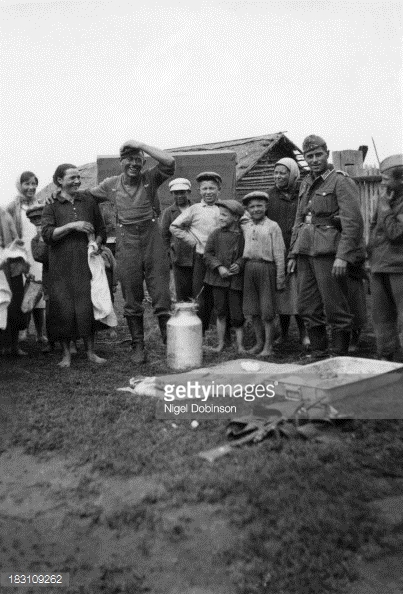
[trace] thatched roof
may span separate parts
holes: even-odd
[[[232,150],[237,154],[236,177],[237,183],[250,173],[256,165],[261,166],[266,160],[271,162],[270,173],[271,174],[273,159],[267,159],[265,158],[268,153],[273,152],[280,158],[287,155],[292,156],[298,161],[302,169],[306,168],[306,164],[299,148],[286,137],[284,132],[280,132],[273,134],[269,134],[262,136],[212,143],[167,149],[167,151],[172,153],[179,152],[193,152],[219,150]],[[89,163],[79,167],[82,179],[82,189],[86,189],[97,185],[97,163]],[[38,199],[45,199],[55,188],[52,182],[38,193]],[[262,164],[258,165],[259,160]],[[269,168],[266,173],[269,174]]]

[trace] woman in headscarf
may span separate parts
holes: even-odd
[[[29,267],[27,255],[18,236],[12,217],[0,207],[0,354],[7,353],[17,356],[23,356],[27,354],[18,347],[18,332],[26,327],[26,315],[22,313],[21,308],[24,293],[23,272],[28,272]],[[9,248],[8,257],[5,256],[5,248]]]
[[[30,275],[38,281],[42,281],[42,264],[34,260],[32,253],[31,244],[32,239],[36,236],[36,228],[31,222],[27,215],[27,210],[38,203],[35,196],[38,184],[38,179],[34,173],[30,171],[24,171],[18,178],[16,182],[16,186],[18,194],[7,208],[8,213],[12,216],[17,232],[19,238],[23,240],[25,249],[27,250],[30,266]],[[32,312],[34,322],[37,335],[37,341],[42,344],[43,350],[48,350],[47,341],[45,334],[45,301],[42,297]],[[29,326],[30,314],[27,317],[27,327]],[[27,336],[21,336],[24,340]]]
[[[286,249],[286,262],[291,240],[292,230],[295,219],[298,201],[298,194],[297,183],[301,174],[297,162],[291,158],[283,158],[276,162],[274,170],[274,179],[275,185],[269,192],[269,202],[267,210],[268,218],[278,223],[281,229]],[[277,341],[277,345],[287,339],[291,316],[295,315],[300,337],[300,341],[305,348],[309,346],[309,339],[302,319],[297,313],[297,291],[296,274],[286,276],[286,290],[278,294],[278,307],[281,332],[281,336]]]
[[[60,341],[63,349],[63,357],[58,366],[70,368],[71,356],[69,348],[70,340],[83,338],[89,362],[101,364],[106,361],[94,354],[94,339],[95,327],[91,294],[91,274],[88,262],[88,240],[94,238],[99,246],[106,238],[105,226],[98,205],[92,196],[77,192],[81,184],[80,173],[74,164],[61,164],[55,171],[53,181],[58,188],[53,203],[45,205],[42,215],[42,237],[49,246],[49,314],[48,325],[49,339],[53,342]]]

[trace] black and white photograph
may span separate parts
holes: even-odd
[[[149,0],[0,0],[0,593],[120,594],[403,594],[403,5],[395,0]]]

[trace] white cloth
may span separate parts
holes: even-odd
[[[3,270],[0,270],[0,330],[4,330],[7,326],[7,310],[12,298],[12,293],[9,286],[8,282]]]
[[[108,326],[113,327],[117,326],[117,319],[112,302],[107,278],[105,270],[105,263],[101,255],[97,254],[98,246],[94,240],[88,243],[88,264],[92,275],[91,284],[91,300],[93,305],[94,317],[97,320]]]

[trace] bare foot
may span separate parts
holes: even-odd
[[[103,364],[107,362],[107,360],[98,356],[94,353],[88,353],[87,356],[89,361],[93,363],[99,364]]]
[[[246,351],[247,353],[252,355],[256,355],[261,352],[263,348],[263,344],[256,344],[253,348],[248,351]]]
[[[257,355],[260,357],[270,357],[274,355],[274,353],[273,349],[264,349]]]
[[[240,354],[247,354],[248,351],[242,346],[238,346],[240,347],[237,347],[237,353]]]
[[[77,350],[76,346],[73,342],[70,344],[69,351],[70,349],[70,354],[77,354]]]
[[[61,368],[69,368],[71,364],[71,360],[70,357],[63,357],[63,358],[57,365]]]

